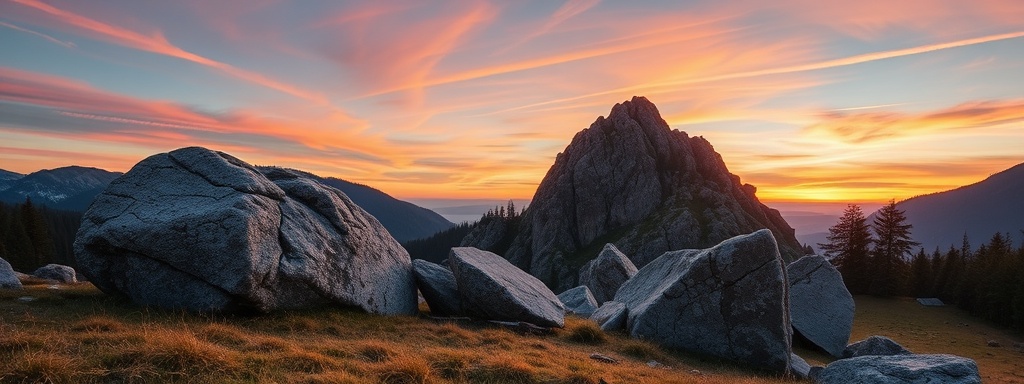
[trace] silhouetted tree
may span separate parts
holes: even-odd
[[[890,203],[884,206],[878,211],[872,226],[876,236],[874,248],[871,255],[869,270],[872,278],[871,293],[878,296],[891,296],[900,294],[908,274],[906,256],[909,256],[912,248],[921,244],[911,239],[912,224],[906,223],[906,217],[903,211],[898,209],[894,200],[890,200]]]
[[[931,288],[929,283],[933,280],[931,268],[931,262],[922,247],[914,257],[911,263],[910,272],[911,279],[908,289],[910,294],[915,297],[926,297],[931,296]]]
[[[854,294],[865,293],[869,284],[868,265],[869,249],[873,240],[864,215],[860,207],[855,204],[850,204],[844,211],[843,215],[835,225],[829,228],[827,243],[818,244],[824,255],[830,258],[842,275],[847,288]]]

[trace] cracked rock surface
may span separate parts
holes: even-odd
[[[892,355],[888,356],[870,355],[838,360],[829,364],[821,372],[817,382],[824,384],[868,384],[913,383],[928,384],[932,383],[955,384],[976,384],[981,383],[978,367],[972,359],[951,355]]]
[[[838,270],[822,256],[813,255],[803,257],[792,263],[787,267],[789,283],[790,313],[794,330],[811,342],[835,357],[842,358],[852,330],[855,310],[854,300],[845,286]]]
[[[780,373],[789,372],[791,362],[791,329],[785,268],[774,238],[769,230],[760,230],[751,234],[733,237],[709,249],[668,252],[649,263],[619,289],[614,301],[625,303],[628,314],[626,329],[632,337],[649,340],[670,348],[710,355],[743,363],[752,367]]]
[[[124,296],[139,304],[201,312],[258,312],[327,304],[356,306],[375,314],[414,314],[417,302],[409,255],[376,220],[341,192],[295,172],[270,167],[263,172],[230,155],[196,146],[151,156],[111,183],[85,214],[75,242],[75,253],[81,272],[103,292]]]

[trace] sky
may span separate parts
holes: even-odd
[[[195,144],[226,152],[254,164],[287,166],[370,185],[400,198],[529,199],[555,158],[576,134],[618,103],[640,94],[655,103],[671,128],[707,138],[744,183],[754,184],[762,201],[800,203],[880,202],[944,190],[971,183],[1024,161],[1024,0],[700,1],[329,1],[223,0],[133,1],[0,0],[0,169],[24,173],[74,164],[124,172],[149,155]]]

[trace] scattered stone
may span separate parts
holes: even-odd
[[[888,337],[875,335],[877,336],[871,336],[866,339],[851,344],[844,349],[842,357],[846,358],[874,355],[888,356],[889,355],[909,355],[913,353],[908,350]]]
[[[690,370],[689,373],[696,376],[703,376],[703,373],[700,371],[696,369],[692,369],[694,370]]]
[[[612,244],[608,242],[598,256],[583,266],[579,272],[579,284],[588,287],[593,294],[595,300],[599,304],[612,300],[620,286],[636,274],[637,269],[629,259]]]
[[[542,327],[526,322],[504,321],[490,320],[489,323],[500,325],[509,329],[518,334],[541,335],[545,335],[552,334],[553,332],[552,328],[546,327]]]
[[[771,231],[760,230],[750,234],[731,238],[710,249],[667,252],[644,267],[618,291],[614,300],[626,304],[628,312],[627,328],[631,336],[655,342],[667,347],[715,356],[747,364],[753,367],[784,374],[790,370],[791,340],[792,331],[789,317],[787,283],[783,261]]]
[[[23,287],[21,282],[9,263],[0,257],[0,289],[22,289]]]
[[[671,370],[671,367],[668,366],[655,360],[650,360],[645,364],[649,367],[657,369]]]
[[[787,268],[789,284],[789,306],[793,329],[812,343],[835,357],[840,357],[849,340],[854,318],[855,306],[854,300],[844,284],[841,275],[835,267],[822,256],[810,255],[805,256],[790,264]]]
[[[566,291],[557,296],[565,308],[567,314],[574,314],[588,319],[598,308],[597,302],[587,286],[580,286]]]
[[[994,340],[990,340],[987,342],[987,346],[997,348],[1001,347],[1001,345],[998,341]]]
[[[625,328],[628,316],[628,311],[625,304],[617,301],[607,301],[598,308],[592,315],[590,319],[600,326],[603,331],[608,332],[621,330]]]
[[[21,302],[25,303],[32,302],[37,300],[37,298],[32,296],[22,296],[17,298],[18,301]]]
[[[76,273],[73,268],[65,265],[55,264],[49,264],[35,270],[32,275],[38,278],[54,281],[65,284],[77,283]]]
[[[613,364],[617,364],[618,360],[608,356],[598,353],[592,353],[590,356],[591,359],[596,360],[603,363]]]
[[[471,316],[490,320],[513,321],[522,321],[546,327],[564,327],[564,308],[558,298],[538,279],[517,268],[502,257],[489,252],[470,247],[457,247],[451,249],[448,260],[455,278],[464,311]]]
[[[137,304],[199,312],[237,313],[329,305],[355,306],[374,314],[394,315],[418,313],[416,291],[409,255],[375,218],[351,201],[343,192],[325,185],[303,173],[280,168],[256,168],[228,154],[192,146],[148,157],[111,183],[94,201],[85,215],[74,246],[79,267],[87,278],[105,293],[128,297]]]
[[[460,316],[463,314],[454,274],[448,269],[440,265],[425,260],[417,259],[412,261],[413,271],[418,288],[430,309],[432,315],[446,317]]]
[[[838,360],[825,367],[818,378],[818,384],[858,384],[913,383],[973,384],[982,383],[976,363],[971,359],[950,355],[892,355],[888,356],[870,355]]]
[[[812,366],[809,371],[807,378],[808,379],[816,383],[820,382],[820,376],[824,369],[824,367],[818,366]]]
[[[920,305],[930,307],[941,307],[945,305],[940,299],[936,298],[917,298],[916,300]]]
[[[810,375],[811,366],[804,359],[799,356],[795,354],[791,354],[791,372],[794,377],[801,379],[807,379]]]

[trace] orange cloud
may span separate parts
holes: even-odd
[[[933,133],[940,131],[996,126],[1016,122],[1024,121],[1024,100],[1006,100],[1004,101],[981,101],[965,103],[938,111],[918,114],[891,112],[863,112],[859,113],[827,112],[820,116],[821,121],[806,128],[807,132],[822,133],[846,142],[859,144],[896,137]]]
[[[296,87],[292,85],[271,79],[261,74],[244,70],[222,62],[189,52],[170,43],[161,33],[157,32],[148,36],[134,31],[109,24],[55,7],[38,0],[10,0],[16,3],[38,10],[66,25],[85,32],[101,40],[131,48],[185,60],[219,70],[224,73],[236,78],[297,97],[321,104],[330,104],[325,96]]]

